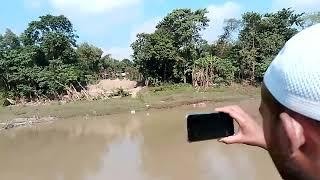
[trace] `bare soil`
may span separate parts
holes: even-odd
[[[125,79],[122,80],[118,79],[113,80],[107,79],[106,80],[102,80],[98,83],[94,85],[89,85],[87,90],[90,96],[98,96],[105,93],[111,93],[115,90],[119,88],[121,88],[125,90],[125,91],[129,91],[132,95],[134,97],[136,97],[136,94],[142,89],[141,87],[137,87],[137,83],[136,81],[132,81]]]

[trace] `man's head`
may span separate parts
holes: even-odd
[[[289,109],[280,104],[271,94],[263,84],[261,92],[262,98],[260,109],[261,114],[263,117],[263,128],[269,152],[280,173],[284,179],[318,179],[320,176],[320,122],[317,121],[300,114]]]
[[[320,25],[316,25],[299,33],[287,42],[285,46],[269,67],[265,75],[261,93],[262,99],[260,109],[263,119],[263,128],[269,152],[280,173],[284,179],[319,179],[320,175],[320,42]]]

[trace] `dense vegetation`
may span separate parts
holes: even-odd
[[[137,39],[132,45],[134,52],[132,61],[126,59],[121,61],[114,59],[109,55],[104,55],[101,49],[87,43],[77,44],[78,37],[71,22],[64,16],[54,16],[50,15],[42,16],[38,20],[30,22],[25,31],[18,36],[9,29],[2,35],[0,33],[0,91],[4,96],[18,99],[23,98],[29,101],[42,98],[51,99],[59,99],[65,94],[67,89],[71,86],[79,90],[91,82],[103,78],[115,78],[124,73],[129,74],[129,78],[145,80],[146,84],[158,85],[165,83],[191,83],[195,86],[211,86],[215,84],[229,84],[233,82],[246,82],[252,84],[261,82],[265,70],[274,57],[287,40],[300,30],[320,21],[320,14],[297,14],[289,8],[274,13],[262,14],[254,12],[250,12],[243,14],[241,19],[229,19],[225,21],[224,32],[215,43],[210,44],[202,38],[201,32],[208,27],[209,20],[206,16],[207,10],[176,9],[159,22],[154,33],[149,34],[143,33],[137,35]]]
[[[308,14],[296,14],[292,9],[284,9],[278,12],[263,14],[252,12],[244,13],[240,19],[229,19],[225,21],[224,33],[220,35],[218,40],[212,44],[208,44],[201,36],[201,31],[205,29],[208,25],[209,20],[206,16],[207,11],[204,9],[193,11],[189,9],[177,9],[166,16],[162,21],[158,23],[156,31],[151,34],[138,34],[137,39],[132,45],[134,52],[133,57],[135,63],[145,78],[155,84],[166,82],[179,82],[192,83],[196,86],[211,86],[215,84],[229,84],[233,82],[246,82],[252,84],[261,83],[264,72],[272,60],[287,40],[289,39],[300,30],[315,23],[320,21],[320,13]]]
[[[69,86],[73,86],[77,89],[84,87],[89,82],[103,77],[106,78],[113,77],[122,72],[130,70],[133,66],[132,62],[128,60],[120,61],[111,58],[110,55],[103,56],[103,51],[95,46],[84,43],[77,46],[76,39],[78,38],[70,21],[65,16],[55,16],[47,15],[40,17],[40,20],[31,22],[25,31],[18,37],[9,28],[0,38],[0,87],[5,96],[9,97],[24,98],[29,100],[41,98],[55,99],[61,97]]]

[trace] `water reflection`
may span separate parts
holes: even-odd
[[[101,163],[101,157],[107,150],[106,145],[108,140],[100,136],[91,135],[81,136],[71,136],[67,133],[62,131],[50,130],[44,132],[34,131],[27,131],[10,138],[1,137],[0,140],[1,147],[0,154],[1,163],[0,164],[0,169],[1,179],[7,180],[23,179],[38,180],[54,180],[58,179],[79,180],[83,179],[84,175],[97,173]]]
[[[109,152],[106,152],[102,158],[103,159],[103,163],[102,167],[97,175],[87,177],[88,180],[116,179],[121,179],[126,180],[124,179],[137,180],[142,180],[146,179],[142,168],[141,153],[141,141],[137,138],[131,138],[127,136],[122,139],[116,140],[111,144],[112,148]]]
[[[12,131],[7,134],[1,134],[0,139],[0,179],[7,180],[41,180],[45,179],[52,180],[103,180],[107,179],[128,180],[174,180],[179,179],[190,180],[197,179],[201,180],[218,179],[255,179],[259,180],[270,179],[279,179],[270,159],[266,153],[260,150],[239,145],[231,146],[222,145],[214,141],[190,144],[186,142],[185,126],[184,117],[185,113],[194,110],[191,106],[168,110],[161,110],[137,113],[134,115],[126,114],[102,117],[77,118],[60,121],[45,127]]]
[[[256,178],[256,170],[254,166],[255,163],[253,159],[250,159],[249,155],[245,151],[241,151],[234,149],[233,153],[231,151],[229,156],[226,156],[227,152],[222,149],[218,148],[206,148],[203,153],[200,161],[204,162],[205,166],[203,167],[206,171],[207,179],[222,179],[235,180],[240,178],[238,177],[246,177],[247,180],[252,180],[259,178],[259,177]]]

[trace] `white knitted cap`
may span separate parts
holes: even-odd
[[[264,76],[264,83],[267,88],[277,101],[278,100],[283,105],[288,108],[307,117],[320,121],[320,24],[317,24],[300,32],[288,41],[269,67]]]

